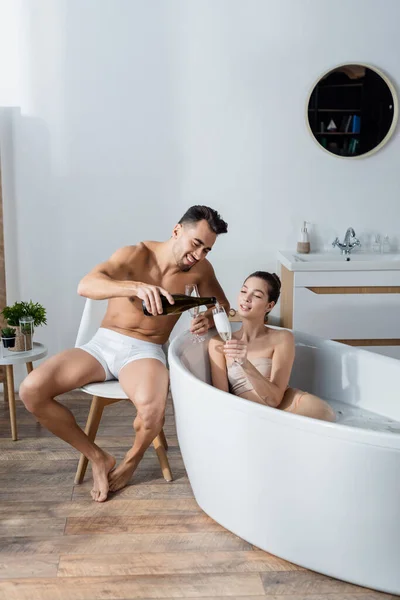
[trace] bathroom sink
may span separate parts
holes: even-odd
[[[361,270],[400,270],[400,253],[384,253],[382,254],[357,251],[353,251],[349,256],[343,255],[338,251],[314,252],[307,254],[301,254],[291,251],[278,251],[277,256],[278,260],[290,271],[328,271]]]

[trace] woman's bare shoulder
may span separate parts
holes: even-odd
[[[294,337],[293,333],[289,330],[282,328],[278,329],[267,327],[268,336],[272,342],[273,339],[277,343],[290,343],[294,342]]]

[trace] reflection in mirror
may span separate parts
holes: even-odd
[[[392,84],[384,74],[369,66],[358,64],[346,64],[333,69],[321,77],[310,94],[307,113],[308,123],[315,139],[322,147],[333,154],[345,157],[355,157],[372,153],[384,145],[393,133],[396,124],[398,108],[395,90]]]

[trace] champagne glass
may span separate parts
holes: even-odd
[[[215,326],[221,339],[226,342],[232,339],[232,333],[231,324],[224,308],[224,307],[218,304],[212,309],[214,321]],[[233,362],[240,365],[243,363],[235,358]]]
[[[232,336],[232,331],[230,322],[225,310],[224,307],[218,304],[212,310],[214,321],[214,323],[219,335],[224,342],[231,340]]]
[[[185,294],[188,296],[200,297],[197,285],[195,284],[187,284],[185,287]],[[197,317],[200,312],[200,306],[196,306],[189,309],[189,315],[193,318]],[[206,338],[198,334],[193,334],[192,339],[192,343],[203,342]]]

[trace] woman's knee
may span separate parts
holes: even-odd
[[[327,421],[334,422],[336,421],[336,414],[329,404],[325,402],[324,401],[324,405],[322,409],[322,419]]]
[[[300,400],[299,405],[300,410],[303,415],[318,419],[332,422],[336,420],[336,416],[333,410],[327,402],[318,397],[311,394],[304,394]]]

